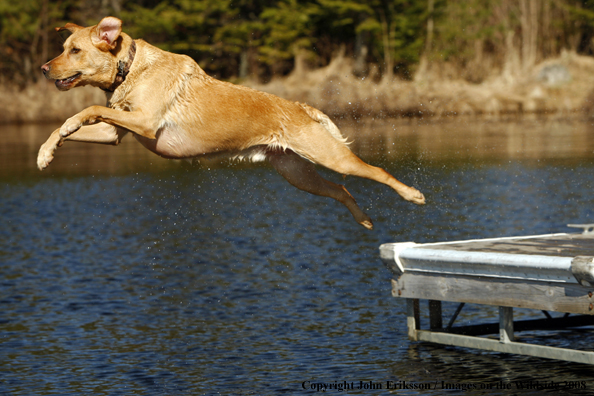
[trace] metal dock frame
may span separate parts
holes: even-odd
[[[514,332],[534,330],[559,330],[594,325],[594,278],[594,260],[592,256],[562,257],[544,268],[536,268],[533,263],[518,263],[517,251],[488,253],[486,260],[471,263],[468,258],[473,259],[477,252],[471,252],[472,240],[466,247],[464,242],[457,244],[421,244],[407,243],[382,245],[381,250],[382,259],[397,277],[392,280],[392,293],[394,297],[406,299],[408,336],[410,340],[434,343],[589,364],[594,364],[594,351],[586,351],[518,342],[514,336]],[[499,307],[499,322],[493,323],[454,327],[455,320],[466,303]],[[548,239],[560,239],[564,245],[563,249],[554,248],[554,252],[560,251],[573,244],[590,247],[591,242],[570,234],[553,234],[540,237]],[[514,307],[541,310],[545,316],[541,319],[514,321],[513,312]],[[442,301],[457,302],[459,306],[445,325],[442,316]],[[509,259],[508,267],[498,272],[507,276],[491,276],[491,272],[497,265],[491,260],[493,254],[505,261]],[[428,329],[421,329],[421,300],[428,300]],[[513,242],[525,248],[534,241],[522,238],[517,240],[505,239],[500,244],[508,248]],[[479,240],[480,247],[495,250],[495,241]],[[545,257],[541,255],[541,246],[538,246],[538,256],[520,258],[539,261]],[[553,317],[548,312],[563,312],[565,316]],[[499,334],[497,338],[479,337],[490,334]],[[452,255],[462,255],[455,259],[443,259]]]
[[[587,315],[539,319],[513,322],[513,307],[499,307],[499,323],[449,328],[441,328],[441,301],[429,300],[429,311],[430,323],[429,330],[422,330],[420,323],[420,305],[418,299],[406,298],[408,338],[413,341],[420,341],[506,353],[526,355],[543,358],[562,360],[581,363],[594,364],[594,352],[523,343],[514,341],[514,328],[520,331],[533,330],[557,330],[581,326],[594,325],[594,317]],[[494,339],[479,337],[477,335],[494,334],[498,330],[500,339]]]

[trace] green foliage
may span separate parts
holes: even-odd
[[[3,79],[23,83],[39,77],[38,67],[48,59],[59,54],[61,42],[52,28],[70,22],[86,25],[98,22],[102,17],[111,14],[124,20],[124,30],[135,38],[142,38],[166,50],[187,54],[195,59],[208,73],[225,78],[234,78],[241,74],[263,79],[288,73],[292,70],[295,56],[305,54],[312,64],[324,65],[342,48],[348,56],[356,56],[361,47],[368,48],[366,62],[377,64],[385,75],[397,74],[407,79],[427,48],[431,48],[428,59],[452,62],[463,68],[485,52],[505,58],[506,39],[512,31],[515,46],[521,47],[522,43],[522,0],[290,0],[108,0],[99,2],[95,0],[0,0],[0,71]],[[540,27],[538,43],[542,56],[550,56],[564,48],[571,48],[584,53],[594,52],[591,48],[594,28],[594,1],[556,0],[537,1]],[[426,46],[427,23],[429,19],[435,23],[432,46]]]
[[[505,31],[519,29],[519,9],[515,7],[506,7],[505,1],[497,0],[467,0],[463,3],[457,2],[447,2],[442,9],[443,15],[448,18],[439,18],[436,28],[439,39],[437,43],[437,50],[443,60],[456,60],[469,61],[476,53],[475,43],[479,41],[492,43],[490,47],[503,46],[505,41]]]
[[[262,40],[258,50],[260,56],[260,60],[269,65],[273,65],[293,58],[298,51],[303,48],[310,48],[313,43],[312,31],[314,27],[312,23],[312,16],[320,13],[316,4],[304,2],[300,3],[296,0],[277,1],[274,7],[266,7],[260,15],[263,23]]]
[[[60,20],[64,11],[75,2],[66,0],[56,3],[45,0],[5,0],[0,2],[0,82],[5,83],[10,82],[18,85],[22,85],[38,76],[38,68],[44,61],[40,58],[48,52],[47,34],[49,29],[49,22]]]
[[[33,0],[28,0],[20,2],[4,2],[0,3],[0,23],[1,29],[0,38],[3,42],[9,40],[13,42],[19,42],[24,44],[32,39],[39,24],[39,18],[36,12],[39,8],[39,1]]]

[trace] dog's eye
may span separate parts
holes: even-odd
[[[81,50],[78,48],[72,48],[70,52],[72,54],[76,54],[80,52]]]

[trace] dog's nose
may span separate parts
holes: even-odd
[[[50,70],[50,66],[47,64],[43,64],[45,65],[41,66],[42,71],[45,75]]]

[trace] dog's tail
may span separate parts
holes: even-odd
[[[328,116],[319,110],[308,105],[303,103],[297,102],[298,105],[315,121],[319,123],[327,130],[328,130],[333,137],[342,143],[346,145],[351,144],[342,134],[339,129],[331,120]]]

